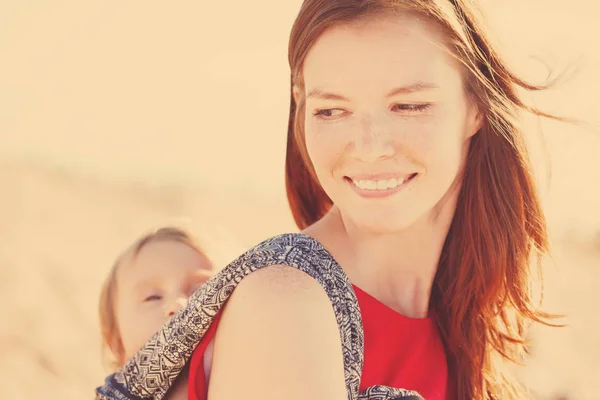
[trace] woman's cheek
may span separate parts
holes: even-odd
[[[339,121],[332,123],[314,122],[306,126],[305,132],[306,138],[306,143],[308,154],[315,168],[318,166],[337,164],[347,151],[351,149],[352,145],[353,128],[351,123],[343,121]]]

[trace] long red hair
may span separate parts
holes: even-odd
[[[519,385],[502,371],[500,363],[507,360],[518,362],[525,349],[525,328],[530,321],[548,324],[550,316],[536,307],[530,287],[532,255],[536,258],[539,267],[541,256],[548,251],[546,223],[535,186],[523,134],[517,122],[519,113],[524,110],[542,116],[553,117],[524,105],[517,93],[518,86],[527,90],[539,90],[544,87],[528,84],[512,73],[491,46],[482,27],[479,14],[471,0],[305,0],[292,29],[289,45],[289,59],[292,83],[302,90],[302,66],[307,53],[318,38],[328,29],[367,17],[404,10],[417,12],[439,23],[446,31],[454,54],[465,68],[466,89],[485,115],[483,127],[472,139],[456,212],[442,252],[432,291],[431,300],[445,345],[458,399],[493,399],[522,398],[523,394]],[[332,206],[332,202],[319,184],[306,151],[304,136],[304,101],[301,94],[297,104],[292,93],[289,118],[285,172],[287,196],[296,223],[301,230],[321,219]]]

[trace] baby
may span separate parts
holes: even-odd
[[[113,367],[119,368],[140,349],[187,301],[191,294],[210,278],[214,272],[213,265],[207,256],[186,232],[177,228],[162,228],[139,239],[122,254],[116,261],[102,288],[99,307],[101,332],[105,348],[108,349],[113,359]],[[184,370],[167,395],[167,400],[180,400],[187,399],[187,371]]]

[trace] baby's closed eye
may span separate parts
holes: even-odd
[[[160,301],[163,297],[160,295],[156,294],[152,294],[147,296],[143,299],[143,302],[145,302]]]

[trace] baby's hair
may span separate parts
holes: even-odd
[[[104,356],[110,355],[112,360],[109,363],[111,368],[115,369],[121,366],[124,361],[124,351],[115,314],[115,301],[117,285],[117,273],[119,266],[127,260],[131,260],[135,259],[142,249],[150,243],[171,241],[182,243],[195,250],[206,257],[205,253],[192,236],[184,230],[176,227],[163,227],[144,235],[127,248],[116,260],[103,284],[100,296],[99,307],[100,326],[103,344],[102,352]]]

